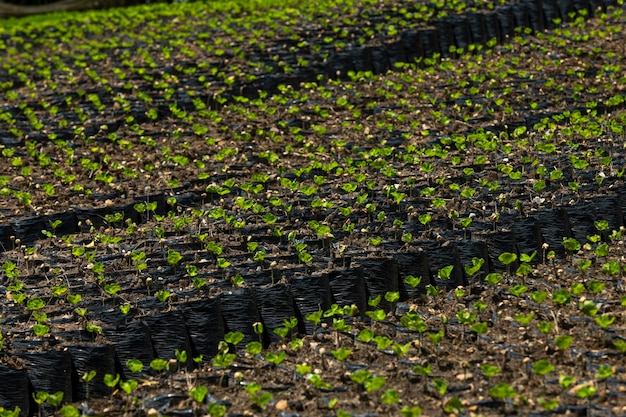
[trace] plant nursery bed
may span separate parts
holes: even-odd
[[[624,9],[622,2],[528,0],[520,2],[316,2],[316,6],[197,2],[44,16],[0,21],[0,264],[0,415],[214,416],[553,415],[618,416],[626,414],[625,220],[626,208]]]

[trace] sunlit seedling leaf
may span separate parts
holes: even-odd
[[[363,385],[367,392],[372,392],[381,389],[386,383],[386,378],[385,378],[381,376],[372,376],[372,377],[366,380],[363,384]]]
[[[257,341],[252,341],[246,344],[246,350],[249,354],[254,355],[260,354],[262,351],[263,347],[261,343]]]
[[[244,336],[242,332],[229,332],[225,334],[223,339],[228,343],[229,343],[235,346],[239,344],[244,338]]]
[[[616,317],[612,315],[605,314],[595,318],[594,321],[603,329],[604,329],[611,325],[615,322],[616,318]]]
[[[546,411],[550,411],[558,407],[559,406],[559,402],[556,398],[550,399],[546,399],[542,397],[541,396],[538,400],[538,402],[539,406],[543,408]]]
[[[69,405],[65,405],[59,410],[59,414],[64,417],[80,417],[81,414],[79,410],[75,406]]]
[[[122,381],[119,383],[119,387],[128,395],[132,394],[137,387],[138,386],[138,382],[134,380],[130,380],[126,381]]]
[[[385,311],[381,309],[377,309],[377,310],[370,311],[366,311],[365,314],[373,320],[377,321],[381,321],[385,319],[387,315]]]
[[[488,324],[487,322],[480,322],[475,324],[470,327],[470,330],[478,334],[482,335],[487,333],[489,329]]]
[[[501,274],[497,273],[490,273],[485,277],[485,281],[490,284],[493,285],[495,285],[501,282],[503,278]]]
[[[626,341],[618,339],[617,339],[613,341],[613,343],[614,347],[621,353],[626,353]]]
[[[580,250],[581,248],[581,244],[574,238],[564,238],[562,244],[565,249],[571,253],[571,252],[575,252]]]
[[[445,334],[443,330],[441,330],[436,333],[427,333],[427,335],[429,339],[432,344],[437,345],[440,343],[443,338]]]
[[[416,288],[420,283],[422,278],[420,277],[414,277],[413,275],[409,275],[405,277],[404,282],[411,286],[411,287]]]
[[[571,301],[571,296],[570,292],[566,289],[559,289],[553,293],[552,298],[551,298],[554,303],[562,305],[569,304]]]
[[[576,378],[574,377],[561,374],[559,377],[559,383],[563,389],[567,389],[570,386],[576,382]]]
[[[570,293],[573,295],[578,295],[582,294],[585,290],[585,288],[583,284],[581,283],[573,283],[570,288]]]
[[[434,378],[432,382],[433,385],[435,389],[439,394],[442,398],[446,393],[448,388],[448,384],[447,383],[444,379],[438,378]]]
[[[400,410],[400,414],[404,417],[417,417],[422,415],[422,409],[418,406],[408,407],[410,406],[403,406],[402,410],[401,408]]]
[[[568,335],[560,335],[555,338],[555,343],[558,348],[562,350],[568,349],[571,345],[573,341],[572,337]]]
[[[487,378],[490,378],[494,376],[499,373],[500,373],[501,369],[499,366],[498,366],[485,363],[480,365],[480,369]]]
[[[545,291],[534,291],[534,292],[530,294],[530,299],[534,302],[539,304],[543,302],[547,297],[549,293]]]
[[[595,377],[600,380],[606,379],[614,375],[615,370],[613,366],[607,365],[600,365],[596,374]]]
[[[507,266],[516,261],[518,256],[514,253],[508,252],[503,252],[503,253],[499,255],[498,259],[503,265]]]
[[[367,343],[373,340],[374,334],[374,333],[371,329],[365,328],[360,331],[357,337],[358,340],[362,342]]]
[[[395,404],[399,402],[400,401],[398,393],[398,391],[393,389],[389,389],[384,392],[381,396],[381,402],[384,404]]]
[[[189,390],[189,395],[195,402],[199,403],[203,403],[204,400],[208,392],[208,388],[206,386],[200,385]]]
[[[596,387],[592,385],[585,385],[587,386],[583,386],[576,391],[576,396],[584,399],[593,397],[596,395],[597,391]]]
[[[457,415],[462,414],[463,409],[465,408],[462,402],[459,398],[455,397],[451,397],[450,399],[445,402],[444,407],[443,407],[445,412],[449,414],[453,414]]]
[[[296,372],[300,375],[305,375],[310,373],[312,369],[313,368],[309,365],[305,364],[300,364],[296,365]]]
[[[392,292],[390,291],[385,293],[385,300],[390,303],[394,303],[399,300],[400,296],[400,293],[398,292]]]
[[[120,375],[118,374],[114,375],[110,374],[106,374],[103,379],[105,385],[108,387],[112,389],[113,388],[117,385],[120,380]]]
[[[509,289],[510,292],[516,296],[519,297],[523,294],[528,291],[528,287],[524,285],[520,284],[517,284]]]
[[[593,293],[594,294],[598,294],[602,292],[605,288],[605,283],[594,280],[591,280],[588,284],[589,291]]]
[[[430,363],[428,363],[423,366],[415,365],[413,368],[413,372],[417,374],[418,375],[426,377],[430,376],[432,372],[432,369]]]
[[[517,396],[517,392],[508,384],[504,383],[499,383],[491,388],[489,391],[492,397],[498,399],[503,399],[512,398]]]
[[[545,360],[537,360],[533,365],[533,372],[537,375],[543,376],[551,372],[552,372],[556,369],[554,365],[552,365],[549,361]]]
[[[286,351],[282,350],[277,354],[275,354],[271,352],[268,352],[265,357],[265,358],[268,362],[273,364],[276,366],[282,363],[284,360],[286,356]]]
[[[585,315],[590,316],[594,316],[597,314],[598,310],[598,306],[592,301],[588,300],[585,300],[581,303],[579,303],[579,310],[583,312]]]
[[[150,363],[150,368],[157,372],[160,372],[167,368],[168,362],[167,360],[159,358],[154,358]]]
[[[448,280],[451,278],[451,274],[454,268],[454,266],[452,265],[448,265],[438,270],[438,278]]]
[[[143,369],[143,364],[140,360],[136,359],[128,359],[126,363],[127,368],[133,373],[137,373],[142,371]]]

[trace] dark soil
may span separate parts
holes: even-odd
[[[75,408],[86,415],[345,415],[411,415],[410,407],[420,407],[425,415],[625,415],[626,407],[623,264],[626,193],[624,182],[624,7],[571,2],[525,2],[489,11],[485,3],[468,12],[441,7],[407,23],[400,6],[419,9],[415,4],[340,6],[326,13],[307,10],[218,13],[203,5],[158,6],[68,16],[67,25],[50,21],[4,27],[0,34],[7,57],[1,60],[0,242],[2,246],[1,307],[0,406],[30,415],[60,413],[52,406],[37,407],[31,393],[63,391],[67,414]],[[237,355],[229,367],[219,367],[221,340],[236,332],[244,338],[229,349]],[[106,373],[139,383],[131,392],[104,384]],[[200,404],[188,392],[204,385],[209,393]],[[497,19],[495,42],[487,42],[491,19]],[[244,349],[258,340],[265,349],[257,355]],[[155,358],[168,361],[164,370],[149,369]],[[132,373],[127,361],[137,359],[143,370]],[[294,323],[284,338],[272,330]],[[319,324],[309,319],[317,310],[325,313]],[[88,371],[97,371],[91,383],[81,379]],[[403,29],[390,33],[390,21]],[[366,340],[368,329],[379,339]]]

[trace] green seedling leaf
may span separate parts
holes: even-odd
[[[81,379],[86,383],[89,383],[95,377],[97,372],[94,370],[90,370],[92,371],[85,372],[83,375]]]
[[[592,385],[585,385],[587,386],[583,386],[576,391],[576,396],[584,399],[593,397],[596,395],[597,391],[596,387]]]
[[[396,404],[400,401],[398,391],[393,389],[389,389],[384,392],[381,396],[381,402],[384,404],[389,404],[387,405]]]
[[[62,404],[64,396],[64,392],[62,391],[58,391],[54,393],[49,393],[46,402],[53,407],[57,408],[58,407]]]
[[[551,332],[554,327],[554,323],[553,322],[541,321],[537,326],[538,330],[543,334],[547,334]]]
[[[434,378],[432,382],[435,389],[439,394],[442,397],[446,394],[448,386],[447,382],[443,379],[439,378]]]
[[[363,384],[363,385],[367,392],[372,392],[381,389],[386,383],[386,378],[379,376],[372,376],[372,377],[366,380]]]
[[[523,294],[528,291],[528,287],[524,285],[520,284],[517,284],[509,289],[510,292],[516,296],[519,297]]]
[[[570,386],[576,382],[576,378],[562,374],[560,374],[559,379],[559,383],[563,389],[567,389]]]
[[[340,361],[344,361],[353,353],[352,350],[346,349],[342,347],[338,348],[340,349],[335,350],[331,350],[332,355],[338,360]]]
[[[531,311],[528,315],[518,314],[515,317],[515,321],[522,325],[523,326],[528,326],[532,320],[534,316],[534,312]]]
[[[131,305],[127,303],[128,304],[123,304],[119,306],[120,312],[125,315],[126,315],[130,312],[131,308]]]
[[[497,273],[488,273],[490,274],[486,275],[485,280],[488,284],[495,285],[501,282],[503,278],[501,274]]]
[[[351,380],[359,384],[363,384],[366,381],[371,378],[371,376],[370,372],[364,369],[359,369],[351,374],[350,376]]]
[[[69,405],[65,405],[59,410],[59,414],[63,417],[80,417],[81,415],[80,411],[75,406]]]
[[[549,293],[545,291],[534,291],[534,292],[530,294],[530,299],[534,302],[539,304],[543,302],[547,297]]]
[[[485,363],[486,364],[481,364],[480,367],[481,370],[487,378],[490,378],[494,376],[499,373],[500,373],[501,369],[499,366],[489,364]]]
[[[128,395],[132,394],[137,387],[138,386],[138,382],[134,380],[130,380],[126,381],[121,381],[119,384],[120,388]]]
[[[420,283],[422,279],[421,277],[414,277],[413,275],[409,275],[405,277],[404,282],[411,286],[412,288],[416,288]]]
[[[28,300],[26,305],[28,310],[33,311],[37,311],[45,307],[46,304],[41,298],[37,297],[33,297]]]
[[[555,291],[552,296],[552,301],[557,304],[563,305],[568,304],[571,302],[571,296],[570,292],[566,289],[560,289],[556,291]]]
[[[464,406],[462,402],[459,398],[455,397],[451,397],[450,399],[446,401],[443,408],[444,408],[445,413],[458,415],[463,413]]]
[[[573,295],[578,295],[582,294],[585,290],[585,288],[583,284],[581,283],[573,283],[570,288],[570,293]]]
[[[252,341],[246,344],[246,350],[249,354],[254,355],[260,354],[262,352],[263,346],[260,342],[256,341]]]
[[[314,312],[306,314],[306,320],[310,322],[315,325],[317,325],[320,323],[322,316],[324,312],[320,310]]]
[[[360,331],[357,337],[358,340],[362,342],[366,343],[370,342],[373,338],[374,334],[373,330],[366,328]]]
[[[436,333],[427,333],[427,335],[430,341],[433,345],[439,345],[445,334],[446,333],[442,330],[441,330]]]
[[[438,277],[441,279],[449,280],[451,278],[451,274],[454,268],[454,266],[452,265],[448,265],[438,270]]]
[[[491,388],[489,391],[491,396],[496,399],[504,399],[516,397],[517,393],[509,384],[503,383],[499,383]]]
[[[558,348],[562,350],[568,349],[571,345],[573,340],[572,336],[566,335],[560,335],[555,338],[555,343]]]
[[[404,405],[402,409],[400,409],[400,414],[404,417],[417,417],[422,415],[422,409],[418,406],[409,407]]]
[[[265,359],[276,366],[282,363],[284,360],[286,356],[286,352],[282,349],[278,354],[274,354],[270,352],[266,353]]]
[[[42,337],[49,333],[50,329],[51,328],[47,325],[40,323],[38,323],[33,326],[33,331],[37,337]]]
[[[221,417],[225,415],[227,410],[227,408],[225,405],[217,403],[210,403],[208,406],[208,412],[211,417]]]
[[[208,388],[206,386],[200,385],[189,390],[189,395],[195,402],[199,403],[203,403],[204,400],[208,392]]]
[[[475,324],[470,327],[470,330],[478,334],[485,334],[489,331],[489,327],[487,322],[480,322]]]
[[[557,398],[550,399],[546,399],[542,397],[539,397],[537,403],[538,401],[539,406],[543,408],[544,410],[548,412],[558,407],[559,406],[559,402]]]
[[[585,315],[590,316],[594,316],[597,314],[598,310],[598,306],[592,301],[588,300],[584,300],[583,302],[579,303],[579,310],[583,312]]]
[[[242,332],[229,332],[224,335],[224,341],[235,346],[237,346],[244,338],[244,336]]]
[[[595,318],[594,321],[603,329],[604,329],[611,325],[615,322],[616,318],[615,316],[605,314]]]
[[[368,306],[373,307],[377,307],[382,299],[382,297],[383,296],[379,295],[375,297],[370,297],[368,300]]]
[[[416,365],[413,367],[413,371],[417,374],[421,376],[427,377],[431,375],[432,371],[431,367],[429,363],[428,363],[423,366]]]
[[[574,238],[563,238],[563,240],[562,244],[565,249],[570,252],[575,252],[580,250],[581,248],[581,244]]]
[[[613,366],[607,365],[600,365],[596,374],[595,377],[600,380],[606,379],[614,375],[615,369]]]
[[[168,364],[168,361],[164,359],[156,358],[150,362],[150,368],[157,372],[160,372],[166,369]]]
[[[188,358],[186,350],[180,351],[177,349],[175,349],[175,355],[179,364],[183,364],[187,362]]]
[[[554,365],[552,365],[549,361],[545,360],[537,360],[533,365],[533,372],[537,375],[543,376],[551,372],[552,372],[556,369]]]
[[[378,310],[370,311],[366,311],[365,314],[373,320],[376,321],[381,321],[385,319],[387,315],[385,311],[381,309],[376,309]]]
[[[591,280],[588,284],[589,291],[596,295],[604,291],[605,287],[605,283],[594,280]]]
[[[34,400],[36,404],[40,405],[42,404],[48,399],[49,395],[48,393],[43,391],[38,391],[40,392],[33,392],[32,394],[33,400]]]
[[[310,373],[312,369],[313,368],[309,365],[305,364],[300,364],[296,365],[296,372],[301,375],[305,375]]]
[[[126,363],[127,368],[133,373],[137,373],[142,371],[143,369],[143,364],[140,360],[136,359],[128,359]]]
[[[385,300],[390,303],[394,303],[399,300],[400,296],[400,293],[398,292],[392,292],[390,291],[385,293]]]
[[[498,260],[504,265],[508,265],[516,261],[518,256],[514,253],[508,252],[503,252],[503,253],[499,255]]]
[[[118,374],[114,375],[110,374],[105,374],[103,380],[106,386],[110,388],[114,388],[118,383],[120,379],[120,375]]]

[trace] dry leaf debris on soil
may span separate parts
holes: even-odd
[[[273,91],[244,96],[226,88],[237,80],[252,80],[251,57],[261,53],[238,46],[237,36],[274,37],[267,32],[224,33],[216,47],[200,35],[187,45],[178,42],[203,19],[154,7],[154,20],[161,28],[175,25],[181,38],[155,39],[155,26],[111,26],[117,36],[104,38],[98,21],[88,14],[75,28],[83,40],[50,46],[70,33],[50,27],[49,36],[29,40],[29,26],[2,39],[6,57],[2,122],[8,134],[2,137],[3,246],[2,369],[9,383],[0,394],[6,408],[48,413],[123,415],[354,415],[525,414],[622,415],[626,410],[624,374],[623,204],[624,50],[622,7],[570,16],[575,20],[540,34],[522,30],[499,46],[494,42],[404,64],[387,73],[351,72],[338,79],[321,76],[298,84],[278,83]],[[262,62],[256,72],[289,74],[291,65],[277,54]],[[60,390],[73,405],[61,405],[53,394]],[[30,400],[21,391],[48,392]],[[119,24],[123,14],[111,12],[111,21]]]

